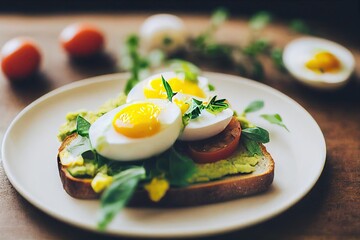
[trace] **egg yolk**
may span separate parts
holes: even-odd
[[[168,80],[167,80],[173,91],[173,92],[177,92],[201,98],[205,98],[207,96],[204,92],[197,84],[190,81],[180,79],[175,77]],[[166,99],[167,97],[166,91],[163,85],[161,77],[156,79],[152,80],[150,83],[150,88],[146,87],[144,90],[144,94],[146,98],[157,98]]]
[[[117,113],[114,118],[112,122],[114,129],[119,133],[128,137],[133,138],[137,138],[148,137],[153,135],[159,132],[161,125],[159,121],[158,117],[161,111],[160,107],[152,103],[135,103],[124,108]]]
[[[306,67],[313,71],[321,73],[332,72],[338,71],[340,68],[340,62],[336,56],[329,52],[320,52],[316,54],[315,54],[313,58],[309,60],[306,64]]]
[[[173,101],[180,109],[183,115],[186,111],[187,111],[190,105],[186,102],[182,101],[184,100],[174,99]]]

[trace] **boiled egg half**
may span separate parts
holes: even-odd
[[[149,17],[145,20],[140,29],[140,37],[143,44],[146,49],[150,50],[158,48],[163,50],[169,53],[173,52],[179,49],[185,45],[187,38],[187,33],[185,25],[182,19],[174,15],[168,14],[157,14]]]
[[[181,111],[177,105],[166,100],[158,99],[148,99],[125,104],[107,113],[95,121],[91,126],[89,130],[89,137],[92,145],[98,153],[110,159],[122,161],[127,161],[138,160],[148,158],[163,152],[172,146],[178,137],[182,127]]]
[[[183,116],[188,113],[189,109],[191,109],[192,99],[202,101],[205,105],[210,99],[212,97],[208,88],[208,79],[204,77],[198,77],[198,83],[185,79],[183,75],[173,72],[167,72],[154,75],[138,83],[129,93],[127,99],[130,102],[135,100],[148,99],[167,99],[167,94],[164,86],[162,82],[162,75],[167,82],[168,82],[172,89],[177,94],[171,99],[179,108]],[[211,137],[223,131],[230,121],[233,115],[233,110],[227,108],[220,112],[212,113],[204,109],[198,117],[190,120],[184,127],[179,137],[180,140],[192,141],[204,139]]]
[[[334,42],[320,38],[310,37],[302,37],[304,38],[295,39],[286,46],[283,53],[283,61],[290,74],[295,78],[306,85],[320,89],[333,89],[338,88],[346,84],[354,70],[355,66],[355,61],[351,52],[344,47]]]

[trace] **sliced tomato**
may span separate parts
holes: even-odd
[[[225,129],[220,133],[210,138],[198,141],[188,142],[188,152],[190,156],[195,162],[200,163],[210,163],[215,162],[219,160],[224,159],[232,155],[238,146],[241,133],[241,127],[239,122],[234,116]]]

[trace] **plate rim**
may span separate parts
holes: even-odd
[[[302,192],[298,192],[288,201],[275,211],[252,221],[249,221],[244,224],[235,224],[217,229],[198,230],[195,232],[184,232],[180,235],[176,233],[153,233],[150,237],[147,233],[124,232],[112,231],[100,232],[92,227],[64,217],[39,205],[27,190],[18,183],[15,176],[12,175],[10,168],[5,157],[6,151],[5,147],[7,139],[17,121],[18,121],[35,106],[60,93],[77,88],[93,84],[98,84],[102,82],[111,82],[116,80],[123,81],[130,73],[118,73],[102,75],[88,78],[66,84],[47,93],[38,98],[28,105],[18,113],[7,128],[2,141],[1,152],[2,164],[6,175],[12,185],[18,193],[39,210],[60,221],[67,224],[101,234],[116,236],[137,237],[143,237],[147,238],[154,237],[158,237],[162,238],[169,237],[200,237],[214,235],[242,229],[261,223],[274,217],[282,213],[297,203],[309,193],[320,177],[323,171],[326,161],[326,155],[327,151],[325,137],[319,125],[308,111],[292,98],[274,88],[259,82],[239,76],[229,74],[214,72],[204,71],[203,76],[221,76],[235,82],[235,78],[252,87],[259,88],[277,96],[286,101],[296,105],[311,119],[312,123],[316,126],[321,138],[321,146],[323,158],[321,160],[320,168],[316,175],[308,186]]]

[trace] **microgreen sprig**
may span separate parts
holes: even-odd
[[[174,93],[170,85],[165,79],[163,76],[164,75],[161,75],[162,81],[162,83],[166,91],[167,95],[167,99],[171,102],[172,102],[172,98],[178,93]]]

